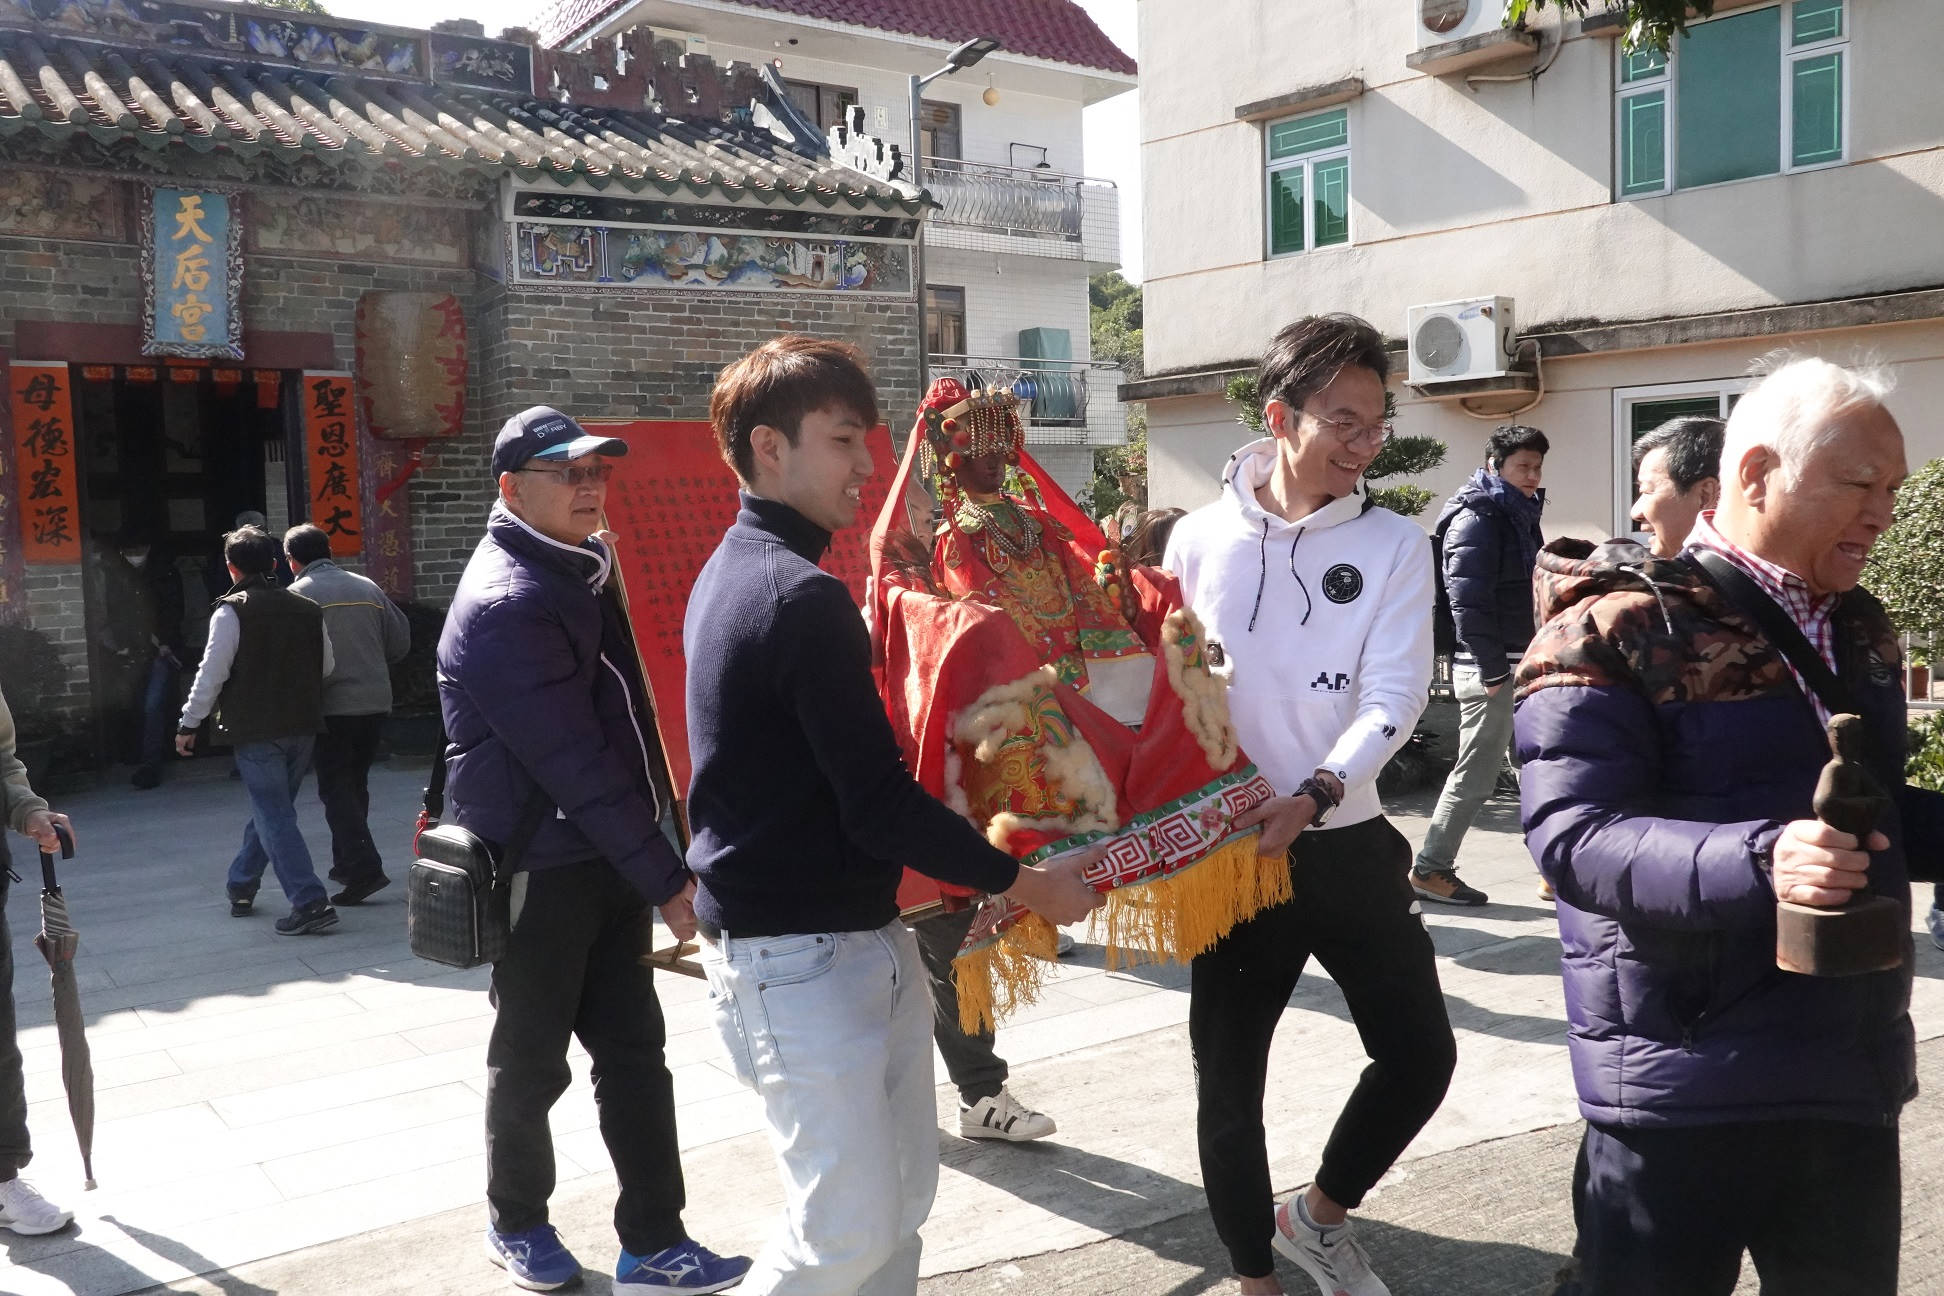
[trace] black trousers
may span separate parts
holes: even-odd
[[[1736,1288],[1743,1250],[1751,1253],[1765,1296],[1895,1296],[1901,1236],[1901,1186],[1897,1129],[1801,1119],[1645,1130],[1588,1124],[1580,1150],[1585,1173],[1575,1175],[1575,1202],[1582,1289],[1586,1296],[1727,1296]]]
[[[1455,1044],[1435,970],[1434,951],[1406,876],[1413,856],[1408,841],[1381,816],[1346,828],[1302,833],[1289,851],[1294,898],[1240,925],[1192,964],[1190,1036],[1197,1076],[1200,1161],[1213,1222],[1238,1274],[1253,1277],[1272,1274],[1273,1201],[1262,1113],[1271,1040],[1312,953],[1337,982],[1370,1060],[1332,1130],[1314,1181],[1333,1201],[1354,1208],[1409,1144],[1441,1103],[1455,1064]],[[1301,1076],[1288,1076],[1287,1094],[1303,1093]]]
[[[996,1054],[994,1033],[967,1034],[959,1026],[959,1005],[951,960],[962,944],[976,914],[976,908],[969,907],[960,911],[933,915],[910,924],[928,973],[935,1017],[934,1038],[952,1083],[958,1088],[963,1105],[969,1106],[1001,1092],[1010,1074],[1006,1062]]]
[[[313,760],[319,796],[331,834],[332,862],[328,877],[348,886],[383,875],[382,859],[370,831],[368,777],[379,744],[384,715],[326,716],[326,729],[316,737]]]
[[[636,1255],[650,1255],[684,1240],[685,1187],[679,1156],[672,1080],[664,1059],[665,1025],[649,969],[639,964],[649,913],[641,896],[603,860],[521,873],[526,893],[504,957],[493,968],[491,995],[497,1013],[487,1052],[486,1132],[489,1215],[496,1231],[519,1232],[545,1223],[557,1175],[548,1114],[571,1080],[566,1054],[570,1037],[578,1038],[590,1055],[599,1126],[620,1183],[614,1221],[622,1246]]]
[[[32,1159],[24,1086],[23,1060],[17,1044],[16,1009],[12,990],[14,969],[10,934],[5,913],[11,885],[10,865],[6,843],[0,840],[0,1183],[14,1178]]]

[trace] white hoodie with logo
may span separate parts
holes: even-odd
[[[1408,738],[1425,706],[1432,668],[1433,561],[1427,536],[1415,523],[1386,509],[1370,507],[1361,488],[1292,523],[1260,507],[1255,490],[1269,481],[1278,457],[1273,437],[1244,446],[1229,460],[1220,499],[1181,518],[1172,533],[1164,561],[1232,669],[1228,704],[1243,751],[1285,796],[1321,768],[1335,774],[1345,787],[1344,801],[1326,826],[1338,829],[1382,814],[1375,786],[1376,774]]]

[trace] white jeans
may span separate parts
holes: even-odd
[[[930,995],[915,939],[900,921],[874,931],[739,937],[729,931],[702,952],[716,1027],[742,1081],[761,1097],[786,1196],[786,1219],[738,1290],[746,1296],[915,1296],[921,1250],[920,1227],[929,1214],[939,1176]]]

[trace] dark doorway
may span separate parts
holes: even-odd
[[[78,464],[85,551],[84,576],[97,757],[102,764],[137,763],[153,756],[157,718],[165,713],[170,736],[206,638],[210,605],[229,588],[221,560],[221,537],[244,511],[262,512],[272,533],[280,535],[290,519],[288,391],[296,387],[292,373],[164,366],[75,366],[74,382]],[[155,659],[163,646],[178,665],[158,670]]]

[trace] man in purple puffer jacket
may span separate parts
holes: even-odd
[[[1727,1296],[1749,1251],[1768,1293],[1894,1294],[1900,1233],[1898,1113],[1916,1092],[1909,968],[1845,978],[1808,978],[1775,967],[1775,899],[1837,905],[1857,891],[1893,897],[1909,916],[1911,876],[1934,877],[1944,845],[1944,797],[1903,785],[1905,731],[1897,639],[1877,601],[1857,587],[1870,546],[1891,523],[1894,493],[1906,474],[1902,435],[1883,405],[1887,383],[1816,359],[1785,363],[1743,397],[1726,432],[1720,510],[1703,516],[1682,556],[1659,560],[1629,542],[1555,541],[1539,557],[1538,613],[1546,621],[1520,666],[1516,742],[1525,761],[1521,809],[1531,851],[1557,893],[1571,1059],[1586,1129],[1573,1191],[1584,1291],[1602,1296]],[[1869,766],[1895,802],[1866,843],[1814,821],[1810,801],[1827,750],[1825,707],[1789,661],[1695,561],[1704,547],[1727,559],[1788,614],[1853,695],[1869,729]]]

